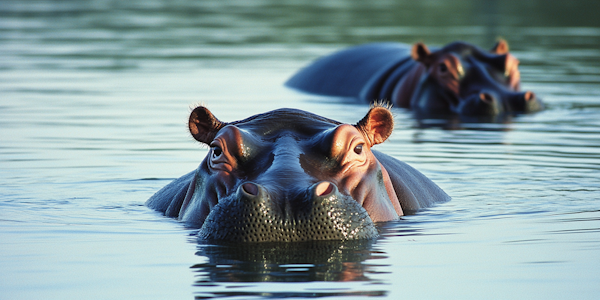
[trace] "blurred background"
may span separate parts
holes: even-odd
[[[598,49],[600,20],[596,15],[600,6],[595,0],[556,1],[516,0],[457,1],[343,0],[301,1],[293,0],[273,1],[263,0],[229,1],[212,0],[198,1],[183,0],[169,1],[145,0],[120,1],[100,0],[62,0],[58,1],[4,0],[0,3],[1,56],[3,69],[40,68],[59,68],[119,70],[144,67],[179,68],[185,65],[191,68],[207,64],[228,64],[231,60],[251,57],[275,64],[280,60],[312,58],[311,45],[338,47],[375,41],[395,41],[407,43],[423,41],[429,44],[440,45],[456,40],[463,40],[489,49],[498,37],[508,39],[512,49],[533,51],[542,58],[547,50],[570,49]]]

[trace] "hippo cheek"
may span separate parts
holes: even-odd
[[[428,78],[422,81],[421,81],[411,98],[411,106],[418,111],[441,112],[449,112],[457,105],[458,101],[456,95],[440,86],[433,78]]]
[[[374,222],[380,222],[396,220],[403,214],[400,206],[396,207],[392,204],[398,200],[390,182],[391,191],[386,185],[386,181],[390,183],[389,174],[383,172],[378,162],[370,162],[366,168],[355,170],[349,175],[339,181],[339,185],[342,193],[350,196],[369,213],[369,215]]]
[[[212,209],[198,233],[199,240],[219,240],[235,242],[280,242],[318,240],[341,240],[373,238],[378,237],[378,231],[366,210],[353,199],[341,194],[336,186],[332,182],[323,181],[313,185],[304,193],[295,199],[294,212],[279,204],[282,199],[273,199],[270,194],[263,186],[250,182],[243,183],[232,196],[222,199]]]
[[[191,185],[184,202],[181,207],[179,214],[179,219],[191,227],[200,227],[214,206],[217,205],[221,198],[225,197],[231,193],[229,191],[234,190],[236,181],[235,178],[224,172],[216,172],[209,170],[205,160],[197,170],[193,182],[193,189]]]
[[[216,190],[205,188],[212,183],[203,176],[196,174],[195,179],[192,184],[194,187],[189,190],[193,194],[188,194],[180,210],[179,219],[191,227],[200,227],[203,223],[210,212],[212,207],[216,205],[218,201]]]

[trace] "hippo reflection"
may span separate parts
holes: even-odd
[[[501,39],[490,51],[485,51],[473,45],[462,42],[455,42],[432,52],[423,43],[415,43],[412,48],[396,43],[382,43],[368,44],[349,48],[322,58],[301,70],[286,82],[287,86],[311,93],[326,95],[357,98],[364,101],[386,100],[398,107],[409,108],[421,114],[457,114],[467,116],[493,116],[502,114],[527,113],[542,110],[544,106],[532,91],[520,92],[520,74],[518,68],[519,61],[508,52],[508,44]]]
[[[292,298],[359,297],[381,297],[390,293],[382,286],[364,285],[363,289],[317,288],[307,290],[304,283],[349,281],[358,282],[377,281],[373,268],[381,267],[372,260],[386,258],[386,254],[372,249],[372,240],[364,240],[346,241],[318,241],[291,243],[236,243],[200,244],[196,254],[209,260],[200,264],[193,265],[191,268],[196,274],[195,286],[199,287],[196,297],[201,299],[235,297],[241,299],[266,297],[275,299]],[[252,282],[301,283],[297,285],[286,285],[281,289],[274,289],[272,285],[264,285],[244,284]],[[331,286],[328,282],[324,286]]]
[[[198,235],[200,239],[209,240],[258,242],[277,241],[338,240],[367,239],[376,237],[378,233],[375,223],[396,220],[401,216],[449,199],[448,195],[421,173],[404,163],[370,148],[387,140],[393,129],[393,116],[387,107],[375,106],[355,125],[345,124],[304,111],[292,109],[280,109],[230,123],[220,122],[206,107],[198,107],[192,111],[189,121],[190,132],[196,140],[210,146],[209,153],[196,170],[174,181],[159,191],[146,202],[148,206],[200,229]]]
[[[292,243],[220,243],[216,245],[201,244],[196,255],[208,258],[208,262],[195,265],[191,268],[204,275],[201,280],[208,283],[221,282],[300,282],[323,281],[366,281],[370,280],[365,272],[365,261],[382,254],[373,254],[372,247],[373,240],[362,239],[349,241],[316,241]],[[303,270],[294,270],[302,266]]]

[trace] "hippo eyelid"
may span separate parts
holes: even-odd
[[[223,150],[219,143],[214,141],[210,144],[212,155],[211,153],[211,158],[214,159],[220,158],[223,153]]]
[[[217,158],[222,155],[222,150],[219,146],[216,146],[212,147],[213,154],[213,158]]]
[[[237,163],[230,153],[224,142],[217,139],[213,141],[210,145],[210,151],[207,157],[207,161],[209,168],[214,170],[230,172],[237,168]]]

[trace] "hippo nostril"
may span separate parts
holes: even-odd
[[[526,101],[530,101],[535,99],[536,97],[534,93],[530,91],[526,91],[528,92],[525,92],[524,96],[524,100]]]
[[[318,183],[315,189],[315,192],[316,196],[326,196],[332,193],[333,191],[333,184],[329,182],[325,181]]]
[[[258,187],[256,184],[249,182],[245,182],[247,183],[242,184],[242,188],[243,192],[252,196],[257,196],[259,191]]]
[[[494,99],[490,94],[482,92],[482,93],[479,94],[480,101],[481,100],[486,103],[492,103]]]

